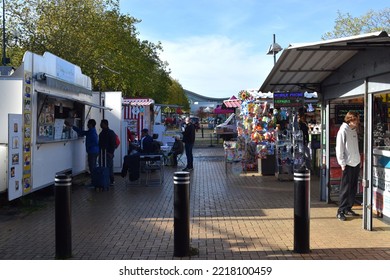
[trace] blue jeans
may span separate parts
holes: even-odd
[[[187,164],[186,168],[190,168],[193,169],[193,156],[192,152],[194,144],[195,143],[185,143],[185,151],[187,159]]]

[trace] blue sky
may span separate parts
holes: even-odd
[[[389,0],[326,0],[320,1],[298,0],[280,0],[276,1],[254,0],[120,0],[121,13],[129,15],[143,21],[136,26],[139,33],[139,38],[148,40],[155,43],[161,42],[164,50],[160,55],[161,60],[168,62],[172,77],[180,82],[183,88],[205,96],[222,97],[229,97],[238,93],[241,89],[251,89],[260,87],[273,66],[273,57],[266,54],[273,39],[273,34],[276,34],[276,41],[283,49],[294,43],[300,43],[320,41],[323,34],[333,30],[338,10],[343,14],[348,13],[356,17],[364,14],[371,9],[377,11],[390,6]]]

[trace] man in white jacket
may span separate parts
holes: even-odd
[[[338,163],[342,169],[342,175],[339,194],[339,206],[337,214],[337,218],[342,221],[346,221],[346,216],[360,216],[356,213],[352,209],[357,191],[358,180],[360,169],[360,157],[358,141],[357,129],[359,125],[359,114],[350,110],[345,116],[343,124],[341,125],[336,138],[336,155]]]

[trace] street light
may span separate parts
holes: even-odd
[[[273,44],[271,44],[267,53],[267,55],[273,55],[274,59],[274,64],[276,64],[276,54],[284,49],[280,46],[280,45],[276,43],[275,34],[273,34]]]
[[[6,66],[10,61],[10,59],[6,57],[6,37],[5,30],[6,32],[5,25],[5,0],[2,1],[3,15],[3,23],[2,30],[3,40],[2,45],[3,49],[2,64],[4,66]]]

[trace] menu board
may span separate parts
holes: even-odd
[[[274,108],[278,108],[287,107],[285,108],[294,107],[302,107],[304,104],[304,93],[302,92],[281,92],[279,93],[275,93],[273,94],[274,98]]]
[[[54,124],[54,139],[57,140],[63,138],[62,136],[64,124],[65,123],[65,119],[55,119]]]
[[[338,124],[342,124],[344,121],[345,116],[349,111],[353,111],[358,113],[360,117],[360,122],[362,123],[364,120],[364,108],[363,104],[338,104],[340,105],[335,105],[335,123]]]

